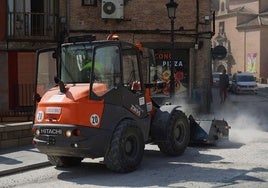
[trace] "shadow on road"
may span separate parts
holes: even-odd
[[[263,180],[249,175],[249,172],[267,172],[268,170],[263,168],[253,168],[248,170],[229,168],[224,168],[224,165],[228,164],[228,162],[221,162],[222,157],[214,155],[201,154],[195,149],[190,149],[186,150],[187,154],[179,157],[168,157],[155,150],[146,150],[145,152],[144,159],[139,169],[131,173],[123,174],[112,172],[105,168],[104,164],[83,162],[81,166],[67,169],[58,175],[58,179],[65,181],[74,182],[79,185],[101,186],[108,187],[148,187],[152,186],[163,187],[168,187],[173,186],[178,187],[186,184],[189,182],[216,184],[224,184],[233,185],[237,183],[241,180],[247,180],[255,182],[263,182]],[[210,167],[201,167],[206,163],[215,163],[217,166],[209,168]]]

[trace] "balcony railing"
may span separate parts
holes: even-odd
[[[58,18],[57,16],[53,14],[43,13],[32,13],[26,12],[28,13],[20,12],[10,12],[8,18],[8,35],[9,39],[32,39],[47,40],[45,39],[54,40],[57,35],[58,21],[57,23]]]
[[[14,96],[15,107],[22,107],[33,106],[34,86],[33,84],[15,84],[14,88],[16,92]]]
[[[25,120],[29,121],[32,119],[33,115],[33,111],[34,103],[33,99],[34,89],[34,85],[32,84],[15,84],[14,86],[14,90],[16,91],[14,94],[14,105],[11,109],[4,111],[1,110],[0,113],[0,122],[7,121],[25,121]]]

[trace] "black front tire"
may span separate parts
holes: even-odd
[[[52,165],[53,165],[57,167],[65,167],[76,166],[80,164],[83,159],[84,158],[74,157],[58,156],[53,156],[49,155],[47,156],[49,161]]]
[[[188,145],[190,140],[190,128],[187,117],[186,116],[183,112],[177,110],[172,113],[170,117],[169,124],[166,125],[166,135],[166,141],[160,142],[159,141],[158,146],[161,152],[168,155],[173,156],[178,156],[184,153],[184,152]]]
[[[113,135],[111,143],[109,150],[105,156],[104,161],[105,164],[107,168],[115,172],[117,172],[124,173],[133,171],[137,169],[142,160],[145,146],[143,136],[141,131],[138,127],[133,124],[133,121],[127,120],[125,120],[120,123],[117,127]]]

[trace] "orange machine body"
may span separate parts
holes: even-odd
[[[35,123],[68,124],[74,125],[87,126],[97,128],[99,128],[102,115],[104,107],[104,101],[102,100],[98,101],[89,99],[89,84],[78,84],[74,85],[67,85],[67,90],[65,94],[60,94],[58,88],[53,88],[46,92],[39,103],[37,108],[36,113]],[[105,90],[105,84],[94,84],[94,90],[101,92]],[[99,119],[98,123],[92,122],[91,117],[98,115]]]

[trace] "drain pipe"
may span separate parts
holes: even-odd
[[[195,44],[198,44],[199,40],[198,42],[199,36],[199,12],[200,14],[199,5],[199,0],[196,0],[196,23],[195,27],[196,33],[197,34],[195,40]],[[196,84],[197,80],[197,63],[198,49],[196,49],[194,50],[195,54],[195,60],[194,65],[193,76],[194,84],[193,82],[193,87],[196,88],[197,82]]]
[[[66,0],[66,35],[69,36],[70,30],[70,0]]]

